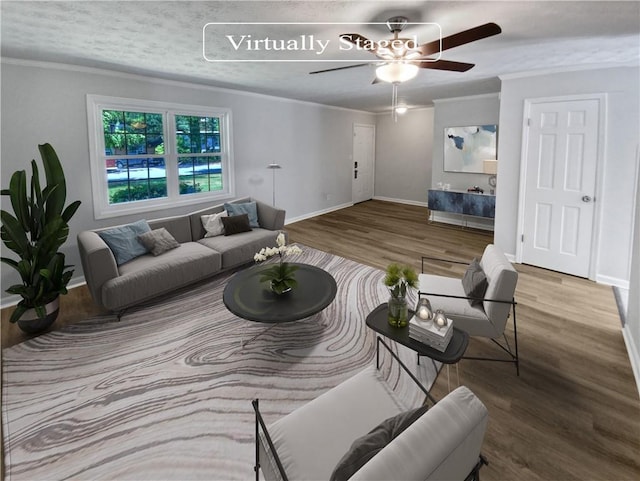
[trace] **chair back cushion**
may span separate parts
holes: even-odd
[[[465,386],[460,386],[437,403],[375,456],[350,478],[350,481],[415,480],[459,480],[466,479],[478,460],[488,421],[488,411],[482,402]]]
[[[488,244],[481,259],[480,264],[487,278],[488,286],[485,295],[485,299],[491,299],[507,301],[512,301],[514,297],[518,276],[518,274],[501,250],[493,244]],[[498,332],[503,333],[512,304],[486,301],[482,304],[486,314]]]

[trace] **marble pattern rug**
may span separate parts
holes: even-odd
[[[339,290],[333,303],[322,312],[307,319],[273,327],[240,319],[229,312],[222,303],[222,291],[232,273],[226,273],[129,311],[118,323],[113,316],[99,316],[3,350],[3,437],[7,480],[246,480],[254,477],[254,416],[250,401],[257,397],[268,425],[375,362],[375,334],[365,326],[366,314],[388,298],[382,271],[303,246],[303,253],[289,260],[317,265],[335,276]],[[405,375],[398,375],[397,364],[384,355],[383,370],[390,384],[406,399],[408,407],[418,405],[421,396]],[[439,366],[433,362],[422,362],[417,367],[415,353],[392,343],[394,348],[427,387],[433,383]],[[240,341],[259,335],[242,348]]]

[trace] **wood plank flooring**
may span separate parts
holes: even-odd
[[[464,360],[459,363],[460,382],[474,391],[489,409],[490,419],[483,450],[491,463],[481,471],[483,481],[524,480],[640,480],[640,401],[622,336],[615,300],[611,288],[582,279],[525,265],[515,265],[520,275],[516,295],[521,374],[517,378],[513,364]],[[407,263],[419,270],[421,255],[469,260],[481,256],[484,247],[493,240],[492,233],[427,222],[427,208],[377,201],[368,202],[286,226],[290,240],[383,269],[391,262]],[[61,314],[55,328],[101,312],[93,304],[84,286],[63,297]],[[24,339],[15,326],[7,322],[11,309],[2,309],[2,347],[12,345]],[[486,340],[473,338],[467,355],[497,355],[496,348]],[[460,277],[462,269],[443,264],[430,264],[429,273]],[[447,377],[444,369],[432,390],[437,399],[447,394]],[[455,369],[451,367],[451,380],[455,383]]]
[[[483,481],[524,480],[640,480],[640,400],[621,332],[620,321],[612,289],[587,280],[525,265],[514,265],[520,274],[516,295],[521,372],[518,378],[513,364],[466,360],[459,362],[460,383],[470,387],[486,405],[491,414],[483,450],[491,463],[480,472]],[[382,269],[390,262],[402,262],[419,269],[421,255],[470,260],[481,255],[485,246],[493,240],[492,233],[427,222],[427,208],[370,200],[352,207],[286,226],[291,240]],[[488,340],[472,338],[467,355],[495,357],[499,352]],[[428,271],[439,275],[461,276],[464,268],[432,263]],[[446,370],[442,370],[433,390],[436,399],[448,393]],[[455,383],[455,368],[450,368],[451,381]],[[512,342],[512,326],[510,322],[507,334]]]

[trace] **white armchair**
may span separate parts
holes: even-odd
[[[488,412],[483,403],[465,386],[459,387],[427,410],[410,411],[413,422],[402,430],[392,421],[394,434],[383,432],[383,443],[379,438],[380,430],[388,430],[390,418],[407,418],[407,407],[382,378],[375,366],[371,366],[267,427],[260,412],[258,399],[253,401],[256,420],[256,454],[255,469],[257,481],[262,470],[265,480],[332,480],[393,480],[397,481],[454,480],[478,480],[480,467],[488,462],[480,453],[488,420]]]
[[[442,309],[457,328],[466,331],[469,335],[489,338],[507,354],[507,359],[499,358],[469,357],[465,355],[464,359],[471,359],[514,363],[519,376],[519,363],[517,337],[515,292],[518,274],[501,250],[493,244],[488,244],[478,265],[481,269],[480,275],[486,277],[486,290],[480,295],[470,295],[468,285],[466,291],[463,279],[440,276],[425,273],[425,262],[432,261],[467,264],[456,260],[422,257],[422,272],[419,276],[419,296],[429,297],[433,310]],[[512,350],[505,333],[505,329],[512,310],[514,346]],[[502,336],[503,342],[498,341]]]

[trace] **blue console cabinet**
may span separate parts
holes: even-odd
[[[431,211],[440,211],[458,214],[489,218],[495,218],[495,195],[487,194],[482,194],[473,192],[453,191],[430,189],[428,192],[428,206]]]

